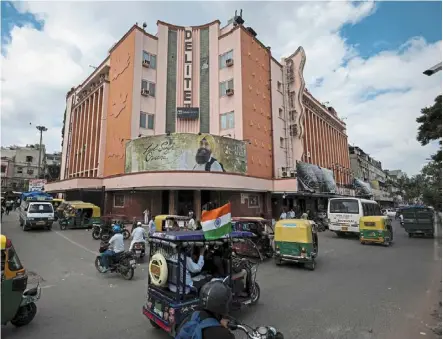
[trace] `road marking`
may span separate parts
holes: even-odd
[[[45,285],[47,286],[42,286],[41,289],[52,288],[50,287],[55,287],[55,285]]]
[[[94,255],[98,255],[98,253],[91,250],[77,242],[73,240],[72,240],[66,236],[57,231],[55,231],[56,234],[60,236],[74,245],[75,245],[80,248],[81,248]]]

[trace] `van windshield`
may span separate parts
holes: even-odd
[[[28,210],[28,213],[52,213],[53,211],[53,209],[52,204],[41,204],[37,203],[35,204],[31,204]]]
[[[357,200],[349,199],[333,199],[335,200],[330,200],[330,213],[342,213],[355,214],[359,214],[359,205]]]

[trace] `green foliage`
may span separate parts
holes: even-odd
[[[435,102],[433,106],[421,109],[421,114],[416,120],[420,125],[418,131],[417,140],[424,146],[435,140],[440,140],[442,136],[442,95],[439,95],[435,100]]]

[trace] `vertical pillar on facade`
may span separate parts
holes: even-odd
[[[264,201],[263,206],[263,212],[265,216],[266,219],[271,219],[272,217],[272,197],[271,192],[265,192],[263,198]]]
[[[194,204],[193,208],[195,219],[200,220],[201,218],[201,192],[200,190],[196,190],[193,192],[194,200]]]
[[[176,215],[177,206],[176,201],[177,203],[177,191],[175,191],[171,190],[170,192],[169,190],[169,208],[168,210],[170,215]]]

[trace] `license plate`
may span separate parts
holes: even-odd
[[[44,221],[39,221],[35,224],[39,225],[43,225],[47,223]]]
[[[130,260],[130,265],[135,265],[136,263],[136,261],[134,260]]]
[[[348,227],[341,227],[342,232],[343,231],[347,231],[348,229]]]

